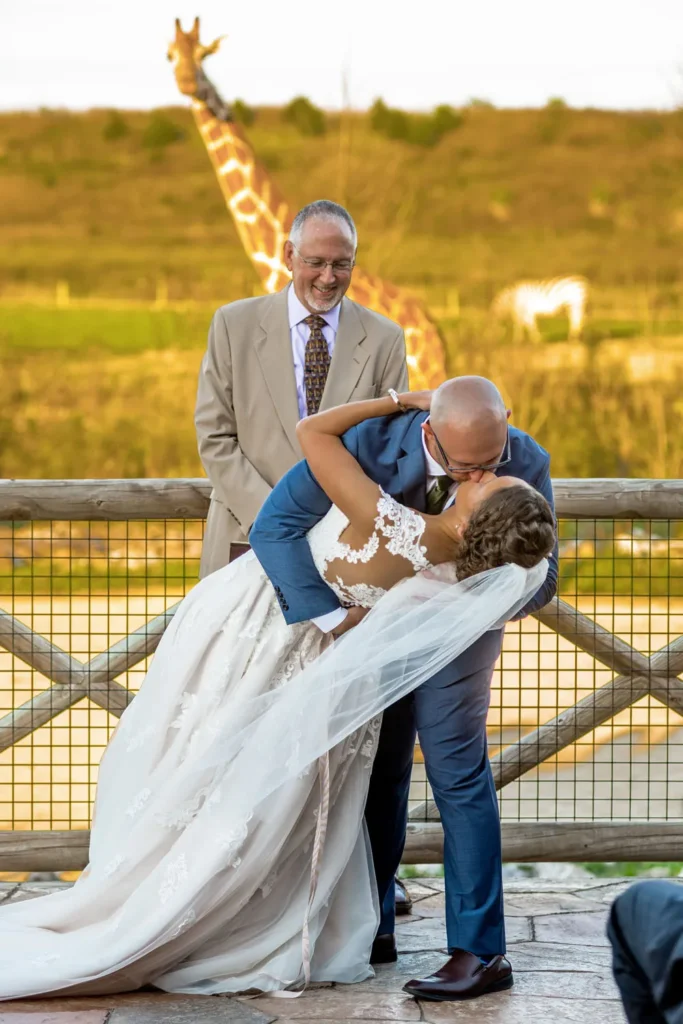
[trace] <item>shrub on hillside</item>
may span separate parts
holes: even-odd
[[[326,128],[325,116],[322,110],[318,108],[306,97],[300,96],[292,100],[282,113],[285,121],[293,124],[303,135],[316,136],[324,135]]]
[[[408,122],[407,140],[412,144],[428,147],[436,145],[442,134],[439,130],[434,120],[431,116],[420,116],[418,115],[411,118]]]
[[[182,129],[165,115],[159,112],[153,112],[142,136],[142,142],[145,147],[154,150],[162,150],[167,146],[184,138],[184,133]]]
[[[447,104],[443,104],[436,107],[432,114],[432,119],[437,130],[440,136],[444,135],[461,127],[464,121],[464,115]]]
[[[256,117],[254,109],[249,106],[239,98],[234,101],[231,108],[233,119],[237,122],[247,127],[251,126],[254,122]]]
[[[397,140],[407,140],[409,136],[409,126],[408,115],[401,110],[390,108],[379,97],[370,109],[370,123],[373,130],[389,138]]]
[[[443,135],[459,127],[464,121],[462,114],[447,105],[440,105],[430,114],[409,114],[401,110],[388,107],[382,99],[377,99],[370,110],[370,122],[372,129],[390,139],[406,141],[416,145],[431,146],[435,145]]]
[[[102,137],[107,141],[116,141],[129,135],[130,129],[127,123],[119,111],[111,110],[108,115],[102,131]]]
[[[373,104],[369,112],[371,128],[379,133],[384,133],[389,109],[381,98],[377,98]]]
[[[560,98],[550,98],[541,114],[538,126],[538,140],[544,144],[551,144],[557,141],[564,130],[567,123],[567,117],[569,109],[565,101]]]

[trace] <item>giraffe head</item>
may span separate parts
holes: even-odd
[[[179,90],[183,95],[198,96],[198,88],[206,79],[201,67],[201,63],[205,57],[217,52],[223,37],[219,37],[209,46],[201,45],[199,39],[199,18],[196,17],[190,32],[184,32],[181,26],[180,19],[175,19],[175,39],[168,48],[168,59],[174,64],[174,73]]]

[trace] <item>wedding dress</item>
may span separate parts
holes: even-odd
[[[331,561],[370,562],[381,545],[416,573],[389,590],[357,583],[347,587],[339,576],[327,581],[343,603],[372,608],[365,620],[336,644],[310,623],[286,626],[272,587],[252,552],[201,581],[185,598],[161,641],[139,694],[125,712],[101,761],[88,866],[72,889],[0,908],[0,999],[59,992],[82,994],[121,992],[152,984],[169,992],[210,994],[252,990],[271,991],[312,981],[358,982],[370,977],[369,954],[378,923],[378,908],[363,812],[383,709],[433,674],[481,635],[516,612],[542,584],[547,564],[528,571],[509,565],[458,584],[450,566],[430,567],[421,540],[425,519],[381,492],[374,532],[362,549],[353,551],[339,539],[349,522],[336,507],[308,534],[311,553],[322,576]]]

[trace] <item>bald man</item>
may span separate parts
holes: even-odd
[[[415,997],[440,1001],[467,998],[510,987],[513,973],[505,956],[500,825],[496,795],[487,752],[486,725],[492,673],[501,649],[503,630],[490,631],[434,677],[385,712],[371,780],[366,813],[382,914],[373,950],[373,963],[394,962],[397,958],[394,930],[394,879],[404,847],[414,746],[418,733],[429,780],[443,825],[447,938],[450,956],[443,968],[430,978],[408,982],[404,990]],[[433,394],[430,413],[412,410],[394,416],[367,420],[344,434],[344,443],[370,477],[398,501],[419,511],[437,514],[452,502],[459,483],[487,472],[518,477],[538,489],[552,505],[549,456],[528,434],[509,425],[509,412],[496,386],[485,378],[469,376],[447,381]],[[329,511],[330,502],[303,461],[281,480],[266,501],[249,535],[252,546],[275,588],[287,624],[325,617],[326,626],[339,634],[356,621],[355,609],[345,610],[315,568],[305,535]],[[557,553],[555,549],[545,583],[524,610],[525,615],[547,604],[556,593]]]

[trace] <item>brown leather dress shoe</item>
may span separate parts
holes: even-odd
[[[395,911],[396,915],[406,915],[412,913],[413,902],[402,880],[397,877],[395,879]]]
[[[478,957],[464,950],[455,950],[445,965],[433,975],[421,980],[411,980],[404,987],[403,991],[418,999],[436,1001],[463,1000],[510,988],[513,984],[512,968],[508,960],[502,955],[494,956],[488,964],[484,965]]]
[[[394,963],[397,962],[398,956],[394,933],[378,934],[373,943],[370,960],[371,965]]]

